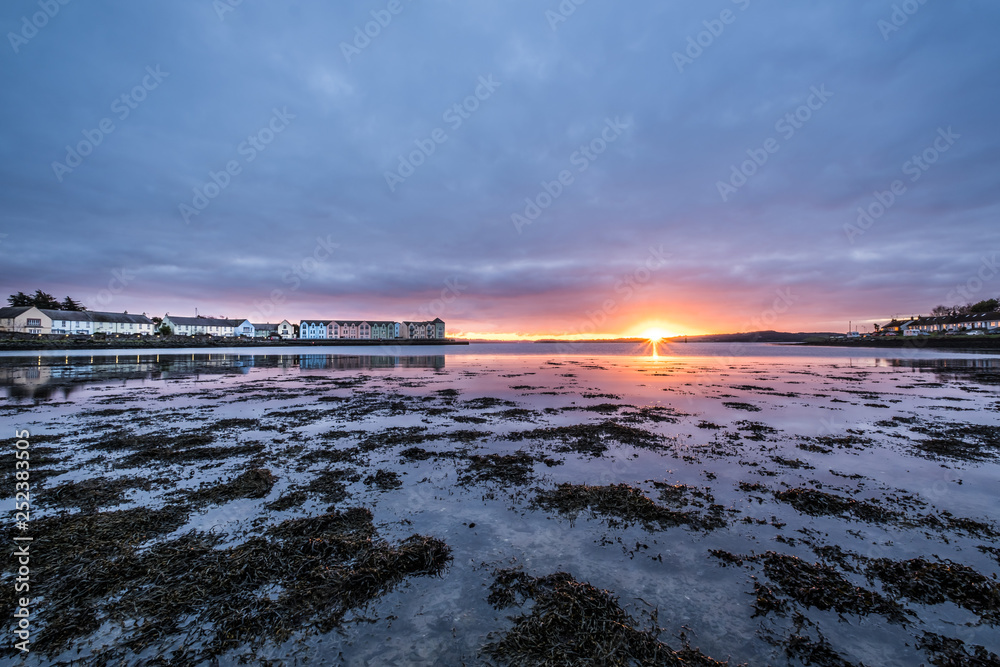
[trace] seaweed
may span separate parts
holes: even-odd
[[[162,533],[184,517],[171,512],[155,521],[149,513],[112,513],[46,526],[60,532],[46,532],[46,555],[59,548],[59,539],[72,535],[58,560],[40,562],[46,576],[38,578],[39,616],[46,623],[32,649],[51,657],[107,622],[118,629],[115,645],[96,653],[101,661],[130,662],[143,650],[160,650],[163,662],[210,663],[210,657],[246,645],[256,648],[268,642],[282,643],[299,631],[327,632],[339,626],[347,613],[379,597],[410,576],[440,574],[451,558],[449,547],[439,539],[415,534],[393,545],[377,537],[369,511],[355,508],[346,512],[288,521],[230,548],[218,548],[220,536],[194,531],[139,551],[139,535],[147,528]],[[103,539],[90,535],[78,521],[89,521]]]
[[[565,444],[555,450],[559,452],[576,452],[598,457],[604,455],[610,443],[617,443],[642,448],[659,449],[664,438],[644,429],[620,424],[613,421],[605,421],[597,424],[583,424],[535,429],[508,434],[506,438],[516,441],[528,439],[561,441]]]
[[[755,405],[744,402],[731,401],[727,401],[722,404],[731,409],[753,412],[760,412],[761,408]]]
[[[917,648],[926,651],[929,656],[929,662],[937,667],[988,667],[1000,665],[1000,656],[979,645],[967,645],[960,639],[947,637],[935,633],[924,631],[917,643]],[[966,648],[972,649],[971,654]]]
[[[489,601],[497,609],[523,604],[530,598],[534,603],[530,612],[513,618],[513,627],[483,647],[484,654],[508,664],[529,665],[599,665],[607,666],[644,665],[678,665],[707,667],[725,665],[688,646],[675,650],[658,640],[658,630],[637,630],[638,621],[619,605],[618,598],[610,592],[576,580],[570,574],[559,572],[541,577],[529,577],[520,571],[499,571],[490,589]]]
[[[612,526],[619,521],[627,524],[640,523],[648,530],[685,525],[698,530],[710,530],[726,526],[721,506],[712,505],[707,514],[678,511],[659,505],[643,494],[641,490],[624,483],[605,486],[594,486],[565,483],[550,491],[539,491],[533,502],[535,506],[574,517],[587,508],[594,514],[604,516]]]
[[[398,473],[382,469],[378,469],[375,473],[368,476],[364,479],[364,483],[370,486],[374,486],[383,491],[400,488],[403,484]]]
[[[500,482],[507,485],[527,485],[533,477],[533,467],[536,459],[526,452],[520,451],[513,454],[505,455],[498,454],[474,455],[468,457],[468,465],[460,472],[458,480],[460,484],[466,485],[488,481]]]
[[[39,503],[56,507],[75,507],[87,512],[93,512],[99,508],[117,505],[125,501],[124,492],[136,488],[146,490],[152,489],[154,482],[148,479],[132,476],[113,478],[102,477],[66,482],[45,491]]]
[[[913,441],[914,446],[927,457],[972,461],[981,461],[995,457],[1000,451],[1000,429],[989,425],[948,423],[912,427],[913,431],[928,436],[926,439]]]
[[[1000,623],[1000,586],[970,567],[947,560],[940,562],[931,562],[919,557],[904,561],[895,561],[885,558],[872,560],[868,567],[868,574],[878,578],[887,590],[923,604],[933,605],[949,601],[973,612],[992,624]]]
[[[337,503],[347,498],[348,494],[344,481],[352,483],[361,480],[361,475],[350,469],[333,469],[319,472],[304,488],[310,492],[318,494],[321,499],[330,503]]]
[[[224,502],[242,498],[263,498],[268,495],[277,479],[269,470],[260,468],[252,468],[226,482],[212,485],[205,485],[188,495],[190,500],[196,502],[204,501],[216,503]]]
[[[896,602],[877,593],[852,584],[833,567],[819,563],[810,563],[794,556],[769,551],[761,555],[744,558],[763,561],[765,574],[776,586],[778,590],[800,604],[822,610],[833,610],[841,614],[848,613],[863,616],[874,613],[884,616],[892,623],[902,623],[906,621],[908,611]]]
[[[859,519],[869,522],[877,522],[897,519],[899,514],[872,503],[852,499],[813,489],[803,488],[795,488],[773,493],[776,499],[792,505],[795,509],[803,513],[815,516],[828,515],[851,515]]]

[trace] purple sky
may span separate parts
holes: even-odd
[[[11,0],[2,4],[0,187],[0,283],[6,292],[39,289],[84,300],[93,309],[184,315],[199,313],[272,320],[323,317],[403,319],[442,316],[452,332],[505,334],[640,333],[652,327],[680,333],[758,329],[835,330],[1000,294],[999,210],[1000,6],[994,2],[878,1],[794,3],[758,0],[683,2],[377,0],[351,3],[210,0],[150,3]]]

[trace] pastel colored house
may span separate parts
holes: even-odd
[[[0,308],[0,330],[19,333],[40,334],[51,333],[52,325],[51,318],[35,306],[28,307],[8,307]]]
[[[400,323],[391,321],[355,320],[333,320],[328,326],[327,337],[331,339],[385,340],[399,338]]]
[[[299,338],[304,340],[319,339],[328,339],[328,328],[331,323],[331,320],[304,320],[300,322]]]
[[[439,317],[431,321],[413,322],[401,322],[399,333],[399,337],[405,339],[445,339],[445,323]]]

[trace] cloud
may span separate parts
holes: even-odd
[[[392,317],[420,308],[451,278],[470,285],[446,314],[475,331],[550,331],[579,322],[656,243],[667,246],[675,258],[606,324],[623,332],[650,312],[664,313],[692,330],[739,327],[785,286],[804,294],[779,324],[804,329],[840,320],[887,317],[901,309],[928,310],[977,268],[983,253],[997,246],[998,89],[989,83],[1000,61],[990,28],[1000,16],[994,3],[926,4],[886,40],[878,27],[892,4],[770,6],[763,3],[669,6],[650,1],[616,5],[586,3],[553,30],[541,4],[526,1],[409,3],[348,63],[342,49],[383,5],[239,5],[221,21],[209,5],[138,7],[102,2],[67,5],[35,38],[6,57],[0,121],[10,130],[0,142],[1,280],[10,289],[97,292],[116,268],[131,267],[142,277],[119,300],[134,310],[193,310],[195,300],[235,313],[277,288],[289,291],[282,315],[293,319],[337,313]],[[842,229],[873,196],[901,176],[901,165],[930,144],[939,127],[953,127],[963,137],[872,227],[850,244]],[[519,235],[510,218],[567,169],[574,181]],[[682,73],[673,59],[724,7],[736,17]],[[241,170],[188,225],[177,210],[233,160]],[[781,146],[724,202],[717,185],[771,137]],[[52,168],[108,116],[116,126],[60,183]],[[170,75],[122,120],[110,106],[156,65]],[[393,192],[386,185],[385,175],[438,129],[448,135]],[[787,138],[776,124],[805,104],[814,86],[826,86],[834,95]],[[286,278],[327,235],[340,247],[293,290]],[[629,130],[581,167],[576,156],[616,116],[626,120]],[[240,147],[265,129],[276,107],[296,116],[251,159]],[[481,76],[502,84],[456,124],[446,114],[474,94]],[[21,22],[16,8],[6,7],[0,23],[11,30]]]

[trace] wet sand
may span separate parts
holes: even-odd
[[[221,664],[289,664],[308,657],[311,664],[579,664],[603,655],[609,664],[993,664],[1000,652],[1000,549],[996,482],[1000,475],[1000,364],[996,358],[896,360],[814,356],[650,356],[634,345],[627,354],[462,354],[378,363],[363,357],[296,358],[288,363],[200,364],[164,374],[102,371],[67,360],[58,392],[9,391],[0,408],[0,427],[31,432],[33,644],[27,665],[78,660],[87,664],[197,664],[217,656]],[[0,587],[4,608],[14,608],[15,562],[5,559]],[[14,471],[13,446],[8,446],[4,465]]]

